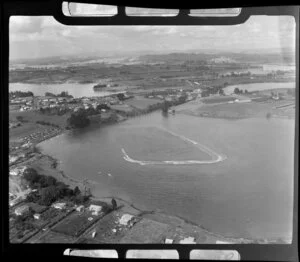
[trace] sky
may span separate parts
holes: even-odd
[[[99,56],[103,56],[123,52],[140,52],[144,51],[163,52],[198,50],[205,50],[240,51],[261,49],[268,50],[295,49],[295,22],[293,17],[285,16],[281,17],[267,16],[254,16],[249,18],[244,24],[231,26],[68,26],[61,24],[52,17],[48,16],[14,16],[10,18],[9,36],[10,44],[10,59],[21,59],[59,56],[93,54]]]

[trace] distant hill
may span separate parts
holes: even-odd
[[[271,64],[295,64],[295,53],[290,51],[282,51],[284,52],[268,53],[256,53],[244,52],[234,53],[224,52],[216,54],[216,53],[180,53],[159,54],[147,55],[143,55],[139,57],[140,60],[146,62],[161,62],[170,63],[190,61],[206,61],[210,63],[248,63]]]

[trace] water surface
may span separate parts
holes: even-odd
[[[93,86],[97,84],[95,83],[84,84],[74,83],[52,84],[37,84],[17,83],[10,83],[9,86],[9,90],[10,92],[17,91],[29,91],[33,92],[35,96],[44,96],[46,92],[57,94],[61,93],[62,91],[66,91],[71,95],[76,98],[81,97],[106,96],[115,93],[113,92],[109,92],[106,90],[100,90],[94,91]]]
[[[113,196],[120,197],[132,202],[140,208],[161,210],[173,215],[180,216],[202,225],[209,230],[230,237],[259,238],[291,238],[292,233],[293,181],[293,166],[294,120],[284,119],[258,119],[232,120],[201,118],[179,114],[164,117],[158,112],[148,115],[131,119],[119,124],[98,128],[92,127],[59,136],[40,144],[44,152],[62,160],[60,166],[68,176],[81,180],[86,178],[95,181],[93,193],[98,196]],[[173,164],[151,165],[143,165],[125,160],[122,147],[134,157],[140,160],[167,159],[210,158],[201,154],[190,144],[190,149],[178,139],[158,147],[162,140],[162,132],[153,132],[153,128],[161,128],[185,137],[202,145],[211,150],[227,157],[224,161],[208,164],[177,165]],[[136,134],[138,129],[138,134],[135,139],[131,134]]]

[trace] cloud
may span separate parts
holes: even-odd
[[[67,26],[59,23],[52,17],[37,17],[15,16],[10,18],[10,43],[13,48],[11,53],[13,57],[28,57],[41,55],[46,56],[56,54],[73,53],[94,51],[100,54],[112,52],[116,50],[124,51],[159,50],[182,50],[198,48],[202,48],[209,49],[213,48],[231,50],[237,50],[250,49],[254,47],[269,48],[280,48],[283,46],[293,46],[295,38],[295,21],[290,17],[274,17],[260,16],[252,17],[244,24],[232,26],[90,26]]]

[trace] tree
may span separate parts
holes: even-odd
[[[123,93],[119,93],[118,95],[117,93],[117,98],[121,101],[125,100],[125,95]]]
[[[31,187],[32,185],[39,182],[41,178],[41,177],[37,172],[35,169],[31,168],[27,168],[24,172],[23,174],[23,178],[28,182]]]
[[[74,189],[74,195],[76,196],[80,194],[81,194],[81,192],[79,188],[78,187],[77,185]]]
[[[70,126],[73,127],[78,128],[82,128],[88,126],[90,124],[90,120],[87,117],[86,112],[85,114],[84,110],[81,110],[76,113],[72,113],[70,117],[67,121]]]
[[[169,109],[169,105],[167,101],[164,101],[163,105],[162,103],[162,111],[163,113],[167,113]]]
[[[188,97],[186,93],[184,93],[184,94],[180,96],[178,102],[181,104],[186,102],[187,98]]]
[[[29,202],[37,203],[39,201],[40,197],[40,195],[36,192],[31,192],[27,195],[26,200]]]
[[[108,110],[111,108],[105,104],[99,104],[96,108],[97,111],[101,111],[103,109]]]
[[[236,94],[239,94],[240,92],[239,88],[236,87],[234,90],[235,95]]]
[[[45,96],[56,97],[56,95],[52,93],[48,92],[45,92]]]
[[[117,203],[115,199],[113,198],[111,201],[112,205],[112,209],[115,210],[117,207]]]
[[[60,194],[59,190],[54,186],[48,186],[50,187],[42,188],[40,192],[41,194],[41,198],[39,202],[39,204],[48,206],[50,205],[59,198]]]
[[[53,186],[55,185],[57,181],[54,177],[50,176],[42,176],[39,182],[40,182],[42,188],[43,187]]]

